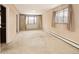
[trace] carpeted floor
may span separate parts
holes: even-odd
[[[30,54],[28,53],[32,54],[30,53],[34,54],[36,53],[39,54],[44,54],[57,53],[79,53],[79,50],[64,42],[63,41],[56,38],[42,31],[38,30],[36,31],[27,31],[21,32],[17,34],[16,39],[13,43],[9,44],[3,51],[2,49],[2,53],[23,53]]]

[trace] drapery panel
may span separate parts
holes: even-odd
[[[36,16],[38,27],[40,30],[42,27],[42,16],[40,15],[38,16]]]
[[[25,21],[26,17],[25,15],[20,15],[19,22],[19,30],[21,31],[25,31],[26,29],[26,19]]]
[[[73,10],[72,5],[69,5],[68,7],[69,11],[68,9],[69,12],[68,17],[68,25],[67,26],[68,30],[73,31],[74,31],[74,21]]]

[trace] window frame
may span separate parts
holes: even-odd
[[[57,24],[68,24],[68,19],[67,17],[67,21],[66,23],[64,19],[65,15],[64,17],[65,9],[69,9],[68,10],[70,9],[67,7],[65,8],[57,11],[53,11],[55,12],[54,17],[55,19],[53,20],[57,22],[54,23]],[[62,15],[63,19],[62,22],[58,22],[62,20],[59,20],[59,16],[58,18],[59,14],[57,17],[57,21],[56,18],[56,13],[60,14],[61,10],[63,13],[63,17]],[[69,11],[67,12],[69,13]],[[69,14],[67,15],[69,16]]]
[[[53,12],[52,23],[52,27],[56,27],[55,18],[55,12],[62,9],[68,8],[68,23],[65,25],[67,25],[67,29],[70,31],[75,31],[74,22],[74,17],[73,8],[72,4],[63,4],[65,5],[56,6],[58,7],[54,8],[52,12]],[[64,25],[64,24],[65,23],[61,24]]]

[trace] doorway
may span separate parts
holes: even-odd
[[[2,43],[6,43],[6,8],[4,6],[0,5],[0,41],[1,45]]]

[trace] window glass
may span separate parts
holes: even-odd
[[[29,16],[29,24],[34,24],[34,17],[33,16]]]
[[[68,8],[67,8],[65,9],[64,10],[64,23],[68,23]]]
[[[63,10],[59,11],[58,17],[59,15],[58,20],[59,18],[59,23],[63,23]]]
[[[65,9],[58,11],[56,11],[55,18],[55,23],[68,23],[68,8],[65,8]]]
[[[26,24],[36,24],[36,16],[26,16]]]

